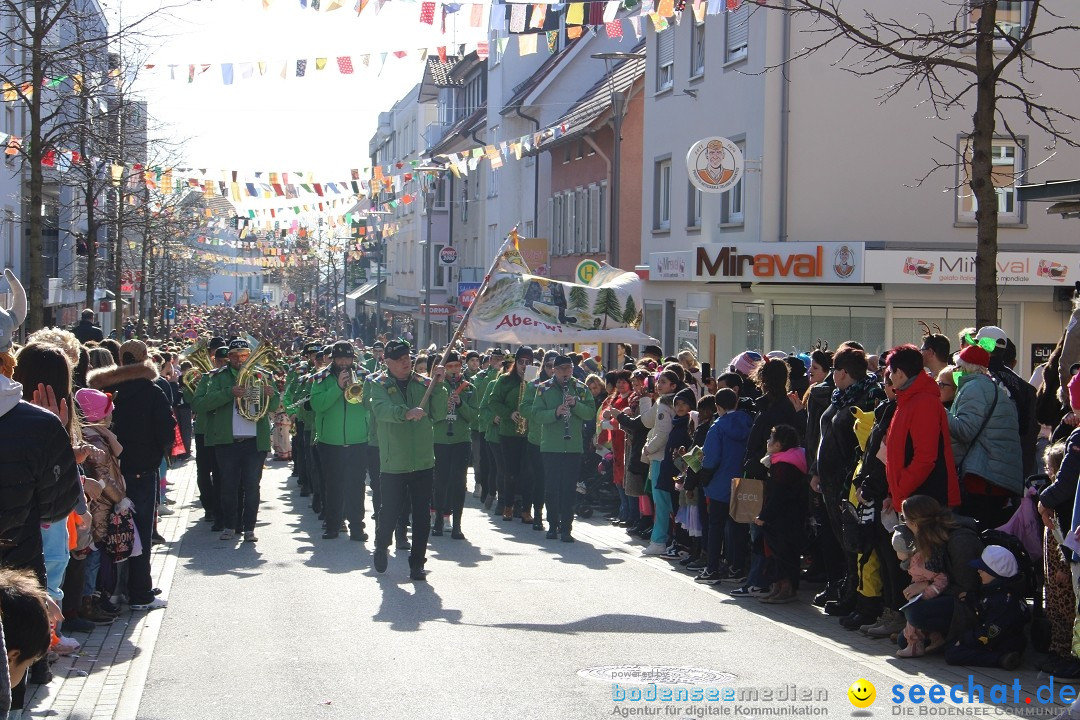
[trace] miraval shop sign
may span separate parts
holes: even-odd
[[[705,244],[696,246],[693,280],[709,282],[835,283],[851,284],[864,282],[864,243],[844,243],[774,242],[772,243]]]
[[[916,251],[873,251],[866,252],[866,282],[880,283],[927,284],[960,284],[969,285],[975,282],[975,253]],[[1080,254],[1057,253],[1046,256],[1034,253],[999,252],[996,259],[997,277],[999,284],[1023,284],[1033,286],[1056,286],[1070,284],[1080,278]]]

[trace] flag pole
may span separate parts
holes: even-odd
[[[467,325],[472,312],[480,298],[486,290],[496,266],[507,250],[512,241],[516,247],[518,238],[518,226],[515,225],[503,242],[490,265],[477,292],[476,298],[466,310],[460,323],[445,348],[438,364],[445,365],[446,359],[451,350],[461,338]],[[420,408],[425,409],[429,398],[436,383],[432,382],[428,385],[419,405]]]

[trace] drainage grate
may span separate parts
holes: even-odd
[[[736,679],[734,674],[717,671],[690,667],[635,665],[618,665],[585,668],[577,672],[579,676],[603,682],[614,682],[624,684],[690,685],[691,686],[724,684]]]

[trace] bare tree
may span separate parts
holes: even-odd
[[[1016,124],[1019,118],[1048,135],[1047,151],[1052,152],[1058,143],[1080,148],[1080,139],[1069,133],[1080,117],[1060,105],[1076,97],[1045,97],[1034,81],[1040,73],[1067,73],[1080,80],[1079,56],[1048,57],[1045,50],[1051,37],[1060,46],[1075,47],[1080,38],[1080,27],[1051,10],[1052,0],[950,0],[940,0],[941,15],[932,15],[906,3],[879,3],[880,13],[866,7],[873,3],[836,0],[759,0],[759,5],[803,20],[799,33],[807,39],[807,45],[792,53],[787,62],[794,62],[832,46],[843,49],[835,65],[859,77],[899,76],[883,88],[879,100],[886,102],[909,90],[923,94],[939,119],[947,119],[950,113],[967,110],[972,113],[970,129],[964,134],[966,147],[958,153],[952,142],[942,141],[952,152],[946,161],[933,160],[933,167],[921,182],[937,169],[961,167],[961,183],[968,186],[976,202],[976,320],[978,325],[997,324],[998,304],[996,259],[998,251],[998,202],[993,155],[994,138],[1005,134],[1020,144]],[[1038,54],[1031,51],[1034,41],[1044,50]]]

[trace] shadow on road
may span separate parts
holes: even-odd
[[[374,622],[388,623],[392,630],[402,632],[414,632],[420,630],[423,624],[429,622],[446,622],[452,624],[461,624],[462,610],[444,608],[442,599],[430,584],[424,582],[414,583],[408,581],[407,577],[395,576],[392,569],[386,574],[377,576],[379,588],[382,593],[382,601],[379,609],[373,617]],[[413,588],[413,593],[408,592],[407,587]]]
[[[590,633],[663,634],[676,634],[691,633],[698,634],[726,632],[725,626],[709,621],[683,621],[636,614],[608,613],[560,624],[528,623],[504,623],[484,626],[512,630],[521,630],[570,635]]]

